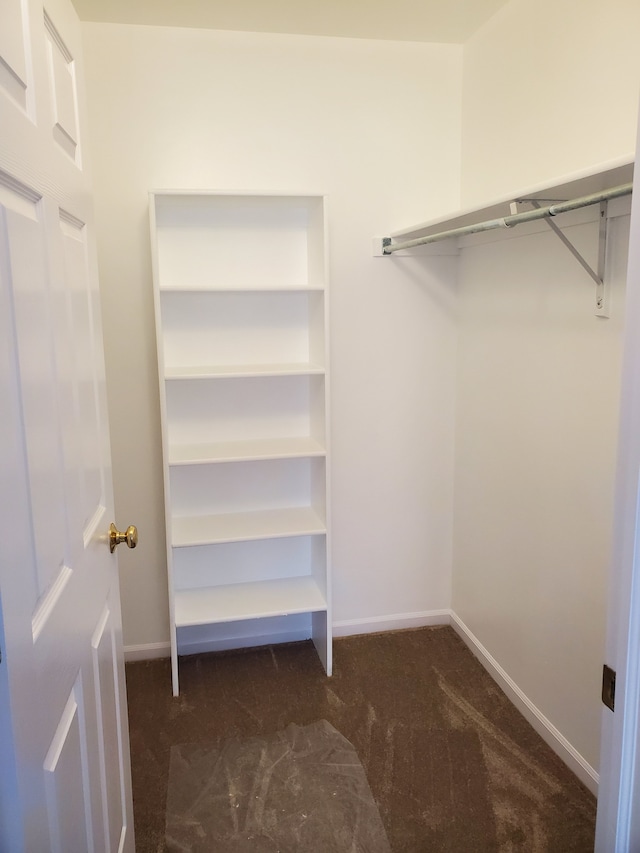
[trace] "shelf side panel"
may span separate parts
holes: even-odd
[[[311,287],[324,287],[326,283],[326,271],[327,259],[325,230],[327,213],[324,197],[317,197],[309,200],[308,217],[308,280]]]
[[[308,306],[308,315],[307,319],[309,336],[309,362],[327,365],[326,340],[325,330],[326,328],[326,308],[327,298],[325,292],[317,292],[309,295]]]
[[[159,261],[158,200],[154,193],[149,193],[149,214],[150,236],[156,349],[158,368],[163,480],[163,495],[165,526],[165,531],[169,531],[171,510],[169,475],[169,448],[165,381],[163,379],[165,370],[163,353],[160,284],[161,270]],[[175,622],[173,588],[174,589],[172,551],[168,537],[165,533],[165,549],[167,564],[167,579],[169,614],[170,646],[173,696],[179,695],[179,682],[177,636]]]
[[[318,655],[328,676],[332,676],[332,634],[329,615],[327,611],[320,611],[312,613],[312,629],[311,636]]]

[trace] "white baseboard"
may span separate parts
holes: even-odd
[[[440,625],[449,625],[451,620],[450,610],[439,610],[400,614],[337,622],[333,624],[333,636],[337,637]],[[182,642],[180,646],[182,654],[186,654],[235,648],[308,639],[310,635],[304,632],[280,632],[273,634],[218,640],[209,639],[200,641]],[[170,641],[126,646],[124,650],[125,661],[129,662],[166,657],[170,657],[171,652]]]
[[[407,613],[333,622],[333,637],[342,637],[363,634],[432,626],[437,625],[450,625],[451,610],[438,610]]]
[[[292,631],[274,634],[252,635],[247,637],[199,640],[179,643],[179,655],[185,655],[245,648],[256,646],[285,643],[309,639],[309,631]],[[171,657],[171,646],[169,641],[165,642],[135,645],[124,647],[124,657],[126,663],[138,661]]]
[[[599,775],[596,771],[531,701],[455,613],[451,610],[449,623],[502,689],[511,701],[543,739],[592,793],[597,796],[599,781]]]

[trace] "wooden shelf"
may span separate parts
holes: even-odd
[[[314,579],[308,576],[298,577],[188,590],[176,590],[174,600],[174,615],[176,627],[183,627],[311,612],[327,611],[326,598]]]
[[[286,538],[298,536],[318,535],[326,533],[326,524],[311,507],[297,507],[293,508],[253,512],[217,514],[204,516],[176,517],[172,518],[172,532],[171,543],[174,548],[278,538]]]
[[[326,456],[326,448],[315,439],[309,438],[283,437],[285,438],[242,441],[221,442],[204,444],[171,446],[168,453],[170,466],[216,463],[318,457]]]
[[[165,380],[200,379],[209,379],[255,377],[288,376],[321,375],[326,371],[323,366],[307,363],[298,364],[294,363],[287,364],[215,365],[202,365],[171,367],[165,367]]]
[[[202,191],[163,191],[151,194],[151,236],[161,412],[173,692],[179,695],[178,629],[200,625],[204,644],[246,642],[281,636],[275,624],[259,625],[262,618],[314,613],[314,618],[285,620],[301,637],[309,630],[327,673],[331,674],[330,551],[328,476],[328,404],[329,382],[326,211],[324,196],[232,194]],[[246,621],[234,630],[246,633],[241,639],[218,623]]]

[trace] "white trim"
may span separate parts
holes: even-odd
[[[594,769],[560,732],[532,702],[456,614],[451,610],[451,625],[457,633],[502,689],[510,700],[543,739],[592,793],[597,796],[599,780],[599,775]]]
[[[437,625],[449,625],[451,621],[451,611],[446,609],[370,617],[361,619],[339,621],[333,623],[333,637],[350,636],[360,634],[373,633],[432,626]]]
[[[614,498],[614,525],[608,590],[607,637],[604,661],[617,672],[615,703],[615,714],[603,708],[600,768],[601,781],[596,824],[595,850],[599,853],[624,853],[640,849],[640,809],[638,803],[640,748],[640,716],[638,710],[640,691],[640,483],[640,342],[639,337],[640,275],[640,174],[636,169],[631,214],[623,347],[617,465]]]
[[[34,221],[38,221],[36,206],[43,196],[0,168],[0,204],[8,208],[24,215]]]
[[[333,623],[333,636],[338,637],[441,625],[449,625],[451,621],[451,611],[447,609],[435,610],[340,621]],[[245,645],[258,645],[308,639],[308,632],[298,631],[285,634],[281,632],[277,634],[220,640],[197,641],[192,643],[181,643],[181,653],[196,653],[200,651],[216,651],[225,648],[239,648],[241,643],[246,640]],[[130,662],[170,656],[170,641],[124,646],[125,661]]]
[[[44,14],[44,24],[46,30],[62,55],[67,64],[73,62],[73,57],[45,9]]]
[[[271,645],[310,639],[310,630],[306,628],[289,631],[281,631],[269,634],[260,634],[235,637],[211,638],[194,640],[190,642],[183,640],[178,642],[178,655],[186,655]],[[124,651],[125,662],[130,662],[163,658],[169,658],[171,654],[171,642],[162,642],[125,646]]]

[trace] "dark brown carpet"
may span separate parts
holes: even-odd
[[[190,743],[217,745],[229,737],[244,738],[281,731],[289,724],[306,725],[324,718],[352,743],[364,767],[394,853],[419,853],[426,851],[525,853],[568,853],[593,851],[596,801],[521,716],[449,626],[338,639],[334,644],[334,677],[327,678],[310,642],[182,658],[180,666],[181,696],[172,698],[169,660],[155,660],[127,665],[136,844],[137,853],[164,852],[165,810],[171,745]],[[299,853],[331,853],[311,850]]]

